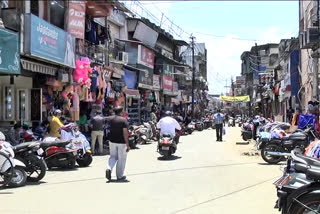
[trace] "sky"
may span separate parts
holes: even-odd
[[[297,37],[299,32],[299,1],[168,1],[140,1],[141,6],[131,6],[142,15],[146,17],[150,16],[147,11],[153,15],[152,19],[161,23],[162,27],[170,32],[170,26],[173,30],[172,33],[176,39],[183,39],[190,42],[190,34],[196,37],[196,42],[205,42],[208,54],[207,62],[209,89],[209,94],[218,94],[226,92],[226,84],[230,86],[231,78],[241,75],[241,62],[240,57],[243,52],[251,49],[255,42],[259,45],[267,43],[279,43],[281,39],[287,39],[293,37]],[[126,4],[131,4],[127,1]]]

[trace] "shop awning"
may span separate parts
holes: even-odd
[[[48,75],[55,76],[58,69],[55,67],[46,65],[39,63],[38,63],[23,59],[21,59],[21,62],[23,69],[38,73],[40,73]]]
[[[173,104],[178,105],[180,104],[180,100],[175,98],[171,98],[171,103],[175,103]]]

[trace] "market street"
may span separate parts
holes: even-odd
[[[227,128],[227,134],[224,138],[224,142],[215,142],[215,130],[206,130],[202,132],[195,132],[191,135],[181,137],[175,159],[166,161],[158,159],[159,155],[156,151],[156,142],[149,145],[142,145],[139,150],[130,150],[127,163],[126,174],[129,181],[125,183],[115,182],[107,183],[104,175],[106,164],[107,156],[95,156],[91,167],[78,169],[70,171],[48,171],[42,183],[14,189],[5,189],[0,191],[0,213],[11,214],[25,213],[40,214],[91,213],[97,214],[108,213],[116,214],[129,213],[213,213],[225,214],[238,213],[267,214],[278,213],[274,208],[276,197],[275,187],[271,184],[282,174],[278,166],[265,165],[260,157],[249,157],[240,155],[239,145],[235,145],[236,140],[240,140],[240,128]]]

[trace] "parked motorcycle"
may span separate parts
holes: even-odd
[[[129,137],[128,135],[128,137],[129,145],[131,149],[135,149],[137,144],[137,136],[135,135],[134,128],[133,126],[130,126],[128,130]]]
[[[40,147],[40,143],[38,142],[26,142],[13,147],[16,159],[17,159],[24,163],[26,166],[25,170],[27,174],[27,180],[33,182],[37,182],[41,180],[45,176],[47,167],[45,162],[41,156],[42,155],[44,151]]]
[[[277,198],[275,209],[276,208],[284,214],[292,214],[315,213],[319,213],[320,203],[320,160],[312,157],[303,156],[299,150],[300,149],[296,149],[291,151],[291,158],[287,160],[287,165],[283,169],[283,176],[273,183],[276,187],[278,200]]]
[[[63,168],[69,168],[71,169],[75,167],[76,162],[76,158],[78,153],[77,149],[70,149],[65,147],[72,141],[59,141],[57,138],[53,137],[47,137],[40,143],[40,147],[45,151],[42,156],[44,159],[46,163],[48,168],[50,169],[54,167]]]
[[[230,117],[228,121],[228,126],[231,127],[235,127],[235,118],[231,117]]]
[[[78,130],[78,126],[71,123],[65,126],[61,129],[61,140],[66,141],[70,140],[72,142],[66,146],[68,148],[72,150],[77,150],[76,160],[77,164],[81,167],[85,167],[89,166],[92,162],[92,154],[90,145],[85,136]]]
[[[198,131],[203,131],[204,127],[204,125],[202,121],[199,120],[195,122],[195,129]]]
[[[305,149],[309,144],[311,140],[316,138],[312,128],[310,127],[303,131],[299,131],[292,134],[288,136],[285,136],[281,139],[272,139],[270,142],[266,143],[264,147],[262,147],[261,152],[261,156],[263,160],[270,164],[276,164],[285,159],[285,157],[291,156],[290,155],[290,153],[293,149],[298,148],[302,151],[304,152]]]
[[[205,118],[201,121],[203,122],[204,129],[208,129],[208,128],[212,127],[212,122],[209,118]]]
[[[173,154],[176,152],[177,146],[175,142],[174,141],[174,137],[173,137],[169,134],[163,134],[158,142],[158,150],[161,155],[166,159],[167,159]]]
[[[6,156],[0,156],[0,167],[1,165],[0,172],[1,178],[4,179],[3,183],[8,183],[8,186],[13,187],[20,187],[25,185],[26,184],[27,176],[25,169],[26,169],[26,165],[22,162],[19,160],[15,158],[14,152],[12,147],[11,144],[5,141],[0,141],[0,152]]]

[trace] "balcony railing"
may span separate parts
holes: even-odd
[[[106,64],[107,60],[108,48],[107,50],[106,45],[96,45],[89,41],[85,40],[77,39],[76,46],[76,53],[81,56],[89,57],[90,58],[92,62],[99,64]]]

